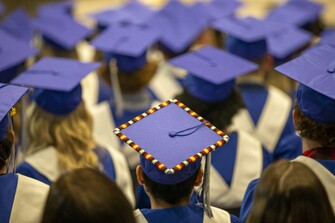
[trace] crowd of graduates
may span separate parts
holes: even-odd
[[[76,10],[81,1],[32,1],[29,7],[19,1],[0,1],[0,186],[0,223],[132,222],[145,223],[185,222],[306,223],[323,222],[335,223],[335,26],[324,13],[329,13],[335,4],[330,1],[293,0],[283,1],[247,1],[227,0],[189,1],[130,1],[85,15],[89,24],[77,19]]]

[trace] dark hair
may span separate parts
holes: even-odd
[[[295,123],[295,127],[301,137],[318,142],[322,147],[333,146],[335,145],[335,124],[326,124],[318,122],[310,118],[301,111],[299,107],[295,103],[295,110],[296,116],[297,118]]]
[[[63,175],[56,182],[51,185],[44,212],[42,223],[79,223],[83,222],[88,223],[103,223],[107,222],[120,223],[135,223],[135,221],[131,206],[122,192],[115,184],[102,174],[92,169],[86,168],[78,169]]]
[[[303,163],[286,161],[283,160],[273,164],[266,169],[261,178],[259,183],[256,188],[255,195],[252,208],[246,223],[293,223],[297,222],[312,223],[318,222],[327,223],[334,223],[335,219],[327,194],[322,184],[315,174],[306,166]]]
[[[181,94],[176,96],[178,100],[185,104],[201,116],[205,118],[218,128],[224,130],[231,124],[233,116],[242,108],[246,108],[245,107],[243,100],[238,90],[234,90],[227,98],[218,102],[212,103],[207,103],[196,98],[189,94],[185,88]]]
[[[190,177],[184,181],[177,184],[171,185],[167,185],[158,183],[152,180],[144,173],[143,172],[143,176],[146,187],[147,192],[151,194],[155,199],[161,200],[169,204],[174,205],[185,199],[189,199],[190,196],[194,188],[194,185],[200,169],[200,166],[199,169]]]
[[[0,169],[1,169],[6,165],[6,161],[7,161],[11,153],[11,151],[14,141],[14,137],[12,132],[11,134],[11,129],[9,128],[7,128],[7,130],[3,139],[3,140],[0,141]]]

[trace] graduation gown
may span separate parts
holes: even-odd
[[[300,156],[292,162],[301,162],[307,166],[317,175],[319,179],[322,183],[328,195],[329,200],[332,207],[335,215],[335,195],[334,197],[335,191],[335,160],[315,160],[311,158],[303,156]],[[250,213],[252,206],[254,192],[259,181],[259,179],[254,179],[249,185],[245,194],[242,205],[241,210],[240,216],[242,221],[246,222],[249,213]]]
[[[49,190],[49,186],[36,180],[27,177],[19,174],[6,174],[0,176],[0,188],[1,186],[0,195],[0,208],[1,206],[0,215],[0,223],[36,223],[40,222]]]
[[[202,207],[192,204],[192,205],[176,207],[177,208],[153,209],[143,209],[139,210],[139,209],[135,210],[134,213],[137,223],[172,223],[170,222],[177,223],[237,223],[241,221],[236,217],[223,210],[213,207],[212,206],[213,218],[210,218],[205,215]]]

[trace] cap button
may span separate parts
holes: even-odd
[[[174,137],[178,134],[176,132],[172,131],[170,132],[169,133],[170,138],[171,137]]]
[[[329,66],[327,70],[328,73],[334,73],[335,71],[335,61],[333,61]]]

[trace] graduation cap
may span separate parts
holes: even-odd
[[[55,2],[43,4],[38,7],[38,15],[41,16],[59,15],[63,15],[63,14],[71,16],[73,14],[74,6],[74,2],[72,1],[57,1]]]
[[[9,117],[7,116],[13,116],[15,113],[15,109],[13,108],[14,106],[27,91],[28,89],[26,88],[12,85],[0,83],[0,96],[1,100],[0,105],[0,141],[2,141],[5,135],[8,128],[9,121]]]
[[[125,25],[115,24],[112,25],[95,39],[91,43],[95,48],[108,54],[108,58],[115,58],[117,62],[118,69],[122,71],[129,72],[134,71],[142,67],[146,64],[146,53],[148,48],[159,39],[160,35],[160,31],[154,28],[146,26],[130,25]]]
[[[1,38],[0,45],[0,82],[7,83],[16,76],[21,64],[28,58],[31,56],[35,55],[39,52],[32,48],[26,43],[12,37],[12,36],[1,30],[0,31],[0,40]]]
[[[22,8],[18,8],[9,15],[2,21],[0,25],[0,29],[4,30],[15,38],[17,38],[30,44],[33,38],[33,27],[30,20],[29,16],[26,11]]]
[[[270,12],[267,18],[266,19],[270,21],[280,22],[282,23],[289,24],[297,26],[303,26],[309,23],[313,22],[317,20],[322,10],[323,9],[321,5],[310,1],[304,0],[295,0],[293,1],[289,1],[285,4],[276,8]]]
[[[81,97],[81,90],[80,81],[89,73],[95,70],[99,67],[99,63],[82,63],[76,60],[60,58],[47,57],[40,60],[29,69],[16,78],[11,82],[12,84],[25,86],[38,89],[33,93],[33,98],[35,98],[37,104],[45,110],[55,115],[65,115],[70,113],[75,110],[82,100]]]
[[[255,64],[237,56],[219,49],[209,46],[207,46],[195,51],[184,54],[169,61],[169,63],[175,66],[180,67],[188,71],[189,74],[185,81],[186,88],[191,95],[203,101],[212,103],[227,98],[231,93],[235,87],[235,78],[239,76],[258,69],[258,65]]]
[[[335,29],[325,29],[321,34],[321,38],[320,42],[323,43],[328,44],[335,47]]]
[[[294,27],[289,27],[286,29],[278,31],[280,32],[275,32],[269,35],[267,39],[268,50],[270,54],[274,57],[277,62],[286,61],[296,52],[304,46],[308,44],[312,41],[313,35],[310,33],[304,30]]]
[[[300,83],[297,93],[297,103],[302,112],[309,117],[317,121],[324,123],[330,123],[335,124],[335,93],[334,89],[335,83],[335,48],[328,45],[321,45],[316,47],[299,57],[276,68],[276,70],[297,81]]]
[[[95,20],[99,27],[103,29],[113,24],[119,23],[126,24],[132,24],[136,25],[145,24],[150,20],[155,13],[156,12],[143,5],[137,2],[131,2],[129,3],[117,8],[108,9],[100,12],[95,13],[91,15]]]
[[[241,2],[236,1],[224,0],[212,0],[214,1],[206,2],[200,2],[194,5],[202,7],[204,11],[208,16],[210,20],[216,20],[225,18],[225,17],[233,15],[236,9],[237,9],[241,6]]]
[[[203,17],[198,15],[197,10],[192,9],[192,7],[186,6],[181,3],[177,1],[171,1],[162,9],[157,14],[151,22],[150,25],[155,27],[161,29],[162,35],[159,42],[163,50],[177,54],[181,53],[187,50],[206,27],[207,25],[207,21],[206,16]]]
[[[51,16],[46,16],[46,15],[38,17],[33,23],[34,27],[40,32],[46,43],[57,48],[67,50],[71,50],[75,48],[77,43],[82,40],[89,36],[93,31],[93,30],[82,25],[76,21],[70,16],[66,15],[54,14],[49,15]]]
[[[285,28],[285,25],[268,21],[262,20],[258,20],[254,18],[249,17],[240,19],[232,16],[221,20],[214,21],[212,24],[213,27],[218,30],[227,34],[227,38],[225,44],[225,48],[230,52],[242,57],[250,60],[261,59],[267,52],[267,46],[266,39],[269,34],[279,31]]]

